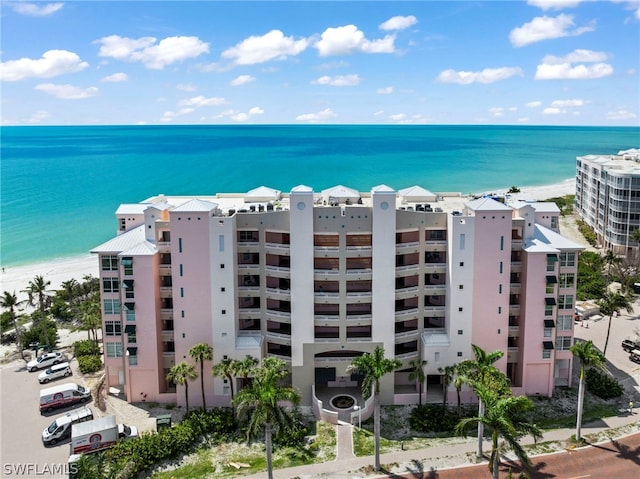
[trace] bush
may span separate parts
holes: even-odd
[[[416,407],[411,411],[410,422],[411,428],[417,431],[425,433],[430,432],[453,432],[455,427],[461,418],[475,415],[470,409],[464,408],[458,414],[457,409],[447,408],[440,404],[426,404]]]
[[[91,340],[81,340],[73,343],[74,356],[79,357],[83,356],[87,356],[100,355],[100,349],[97,343]]]
[[[79,367],[79,371],[83,374],[88,374],[96,372],[102,368],[102,363],[100,355],[83,355],[78,357],[77,358]]]
[[[577,219],[576,224],[580,232],[588,243],[592,246],[596,246],[598,241],[597,240],[597,234],[583,221]]]
[[[624,389],[622,385],[614,378],[605,373],[593,368],[591,368],[586,371],[586,378],[585,382],[587,390],[598,397],[605,400],[615,398],[622,396]]]

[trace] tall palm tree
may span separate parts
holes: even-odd
[[[195,362],[200,364],[200,371],[201,387],[203,410],[206,411],[206,405],[204,385],[204,361],[211,361],[213,358],[213,348],[209,345],[205,343],[198,343],[192,347],[189,351],[189,356],[196,361]]]
[[[254,357],[248,355],[243,359],[234,361],[234,367],[236,376],[242,378],[242,387],[245,387],[249,382],[249,378],[253,370],[259,365],[259,361]]]
[[[231,402],[233,403],[234,397],[234,379],[236,372],[235,361],[229,358],[225,358],[217,364],[213,366],[212,371],[213,376],[222,377],[226,378],[230,385],[231,398]]]
[[[448,402],[448,389],[455,376],[456,372],[456,365],[451,366],[439,367],[438,370],[443,376],[443,406],[447,407],[446,406]]]
[[[15,292],[11,293],[5,290],[0,298],[0,306],[8,312],[16,335],[16,344],[20,352],[22,358],[24,361],[24,350],[23,348],[21,331],[17,323],[18,316],[16,311],[23,301],[19,301]]]
[[[457,434],[464,435],[468,426],[477,423],[483,423],[491,430],[492,448],[488,466],[493,478],[498,479],[500,458],[499,440],[501,436],[505,441],[507,446],[511,448],[526,468],[531,469],[531,463],[525,451],[519,443],[519,438],[527,434],[532,435],[536,441],[542,438],[542,431],[534,424],[527,422],[524,418],[524,413],[532,409],[533,405],[532,401],[525,396],[502,395],[489,387],[478,383],[475,388],[476,393],[486,408],[482,415],[476,417],[464,418],[457,424],[455,430]]]
[[[426,375],[424,371],[424,366],[428,365],[428,361],[417,358],[410,361],[409,364],[411,368],[411,371],[408,377],[409,381],[416,381],[419,386],[419,405],[422,405],[422,397],[424,390],[424,384],[426,379]]]
[[[581,441],[581,430],[583,410],[585,377],[585,370],[587,366],[590,366],[604,369],[605,365],[605,359],[603,354],[594,346],[592,340],[587,341],[579,341],[574,343],[570,348],[571,353],[580,361],[580,369],[578,399],[576,427],[576,441]]]
[[[454,365],[455,371],[455,376],[453,380],[453,384],[456,389],[457,397],[457,410],[459,414],[461,410],[461,392],[463,385],[470,383],[469,379],[466,374],[465,367],[462,363]]]
[[[188,384],[189,380],[195,379],[198,375],[194,366],[184,361],[183,361],[171,367],[166,377],[167,381],[171,382],[177,385],[184,385],[185,391],[186,413],[189,413]]]
[[[50,291],[48,288],[51,283],[49,280],[45,280],[42,275],[36,275],[33,280],[29,281],[27,289],[22,292],[27,292],[28,298],[27,303],[32,306],[37,306],[38,310],[40,313],[40,320],[42,321],[43,331],[46,343],[47,350],[50,350],[51,346],[46,324],[47,318],[46,312],[51,303]]]
[[[614,251],[610,249],[608,249],[604,257],[604,261],[607,266],[607,279],[610,283],[612,275],[611,276],[612,267],[621,263],[622,259],[617,255],[616,255]]]
[[[97,331],[101,328],[102,321],[101,316],[101,310],[100,299],[97,295],[80,303],[79,304],[79,316],[76,330],[86,330],[88,335],[88,339],[98,343],[98,335]]]
[[[347,374],[356,373],[363,375],[362,386],[363,396],[370,397],[372,390],[374,395],[374,419],[375,471],[380,471],[380,405],[379,401],[380,385],[380,379],[385,375],[400,367],[403,363],[399,360],[386,358],[384,356],[384,348],[377,346],[372,353],[365,353],[353,360],[346,370]]]
[[[472,388],[475,390],[478,385],[486,385],[490,382],[499,382],[502,374],[493,364],[497,361],[504,355],[504,351],[496,351],[488,353],[478,346],[472,343],[472,348],[475,359],[462,361],[459,366],[465,374]],[[482,443],[484,434],[484,423],[478,420],[478,457],[483,457],[483,447]],[[478,397],[479,401],[478,408],[478,417],[484,416],[484,406],[482,398]],[[505,378],[505,382],[509,381]]]
[[[232,403],[235,407],[239,418],[248,420],[247,434],[249,438],[256,435],[264,426],[268,478],[273,479],[272,452],[272,434],[286,429],[291,422],[286,409],[280,404],[287,402],[295,406],[299,404],[301,397],[297,390],[289,386],[283,386],[278,383],[290,374],[286,367],[286,363],[276,357],[268,357],[263,359],[261,367],[254,367],[250,374],[253,379],[251,383],[238,392]]]
[[[633,312],[632,304],[628,296],[618,293],[611,293],[607,292],[604,297],[597,302],[600,308],[601,313],[609,316],[609,319],[605,343],[602,354],[606,356],[606,352],[610,335],[611,325],[613,315],[619,313],[619,311],[623,309],[630,313]]]

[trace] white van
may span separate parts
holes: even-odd
[[[69,406],[79,402],[83,403],[91,399],[91,392],[89,389],[74,383],[67,383],[40,390],[40,403],[39,407],[41,412],[45,411],[49,412],[57,408]]]
[[[93,420],[94,418],[92,410],[86,407],[81,409],[69,412],[66,414],[57,418],[46,428],[42,431],[42,440],[45,445],[54,445],[58,442],[71,436],[72,425],[78,423]]]
[[[64,362],[59,364],[54,365],[39,374],[38,379],[40,384],[44,384],[52,380],[72,375],[70,364],[68,362]]]

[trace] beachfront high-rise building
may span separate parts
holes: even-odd
[[[294,187],[288,195],[263,186],[247,193],[192,197],[155,196],[137,204],[122,204],[116,212],[119,235],[92,250],[99,256],[105,358],[108,386],[121,388],[128,401],[183,402],[184,395],[164,378],[173,364],[190,360],[188,350],[199,342],[213,346],[215,364],[226,358],[278,356],[291,367],[291,383],[300,390],[304,404],[321,411],[317,396],[359,386],[361,378],[345,373],[353,358],[382,345],[387,356],[402,360],[403,367],[383,378],[382,401],[387,404],[418,403],[418,387],[410,378],[410,360],[427,360],[424,401],[443,401],[443,379],[439,369],[472,358],[472,343],[488,351],[500,350],[506,353],[496,365],[509,376],[514,393],[551,395],[555,386],[571,384],[573,326],[578,252],[583,248],[558,234],[559,209],[554,203],[504,202],[491,198],[442,197],[417,186],[398,191],[382,185],[365,194],[340,185],[318,193],[306,186]],[[228,405],[231,384],[205,373],[207,404]],[[201,395],[191,394],[191,402],[198,404]],[[445,392],[455,401],[455,388]]]
[[[632,239],[632,232],[640,227],[640,149],[623,150],[616,155],[589,155],[576,158],[576,184],[575,211],[582,220],[596,232],[599,242],[604,248],[611,249],[618,253],[624,254],[632,247],[638,247],[638,242]]]

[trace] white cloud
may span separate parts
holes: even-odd
[[[442,83],[452,83],[463,84],[480,83],[487,84],[502,80],[505,80],[513,76],[523,76],[523,72],[521,68],[517,67],[503,67],[493,69],[487,68],[479,72],[457,71],[450,69],[443,71],[438,75],[437,80]]]
[[[543,114],[548,115],[554,115],[566,113],[566,111],[556,107],[548,107],[543,110]]]
[[[583,106],[588,102],[584,100],[580,99],[570,99],[568,100],[555,100],[551,103],[551,107],[563,108],[570,107],[579,107]]]
[[[522,117],[517,119],[517,121],[520,123],[525,123],[529,121],[530,120],[529,117]]]
[[[595,29],[593,25],[576,28],[572,28],[575,26],[572,15],[561,14],[556,17],[535,17],[532,21],[514,29],[510,32],[509,37],[511,42],[515,47],[519,47],[549,39],[571,36],[577,36]]]
[[[245,121],[249,119],[251,117],[246,113],[241,112],[230,116],[230,118],[236,121]]]
[[[240,75],[234,79],[230,82],[230,86],[239,86],[247,84],[252,82],[255,81],[255,77],[254,77],[250,75]]]
[[[569,63],[579,63],[583,62],[587,63],[598,62],[603,62],[607,60],[608,56],[605,52],[601,52],[583,49],[577,49],[563,57],[559,57],[551,55],[547,55],[543,58],[542,63],[553,65]]]
[[[66,99],[70,100],[85,99],[97,95],[98,91],[98,88],[94,87],[83,88],[67,84],[58,84],[46,83],[37,85],[35,89],[60,99]]]
[[[248,114],[253,116],[254,115],[259,115],[264,114],[264,109],[263,109],[259,107],[253,107],[249,110]]]
[[[538,7],[545,11],[548,10],[553,9],[557,10],[567,8],[573,8],[579,5],[583,0],[529,0],[526,2],[530,5]]]
[[[180,116],[186,115],[196,110],[193,108],[182,108],[176,112],[172,111],[166,111],[161,118],[160,121],[165,122],[169,122],[176,118]]]
[[[17,13],[30,16],[46,16],[54,13],[63,8],[64,4],[60,3],[39,4],[23,2],[11,2],[6,4]]]
[[[343,86],[357,86],[360,82],[360,77],[356,74],[351,74],[347,75],[327,76],[323,76],[311,82],[313,84],[326,85],[342,87]]]
[[[300,121],[317,122],[322,121],[329,120],[337,116],[330,108],[326,108],[326,109],[316,113],[303,114],[296,117],[296,121]]]
[[[488,110],[489,114],[494,117],[500,117],[504,115],[505,109],[502,107],[493,107]]]
[[[610,120],[623,120],[636,119],[637,115],[624,109],[618,109],[620,110],[610,111],[606,113],[606,118]]]
[[[386,35],[383,39],[373,40],[367,40],[362,32],[354,24],[333,28],[328,28],[321,34],[321,39],[313,45],[318,51],[320,56],[344,55],[348,55],[355,52],[372,53],[393,53],[395,50],[394,45],[395,35]]]
[[[388,117],[391,121],[395,121],[399,122],[400,121],[404,121],[407,117],[407,115],[403,113],[399,113],[399,114],[388,115],[390,116]]]
[[[376,91],[377,94],[384,95],[388,95],[393,93],[394,92],[394,88],[391,86],[387,86],[389,87],[379,88]]]
[[[532,101],[525,104],[525,106],[532,108],[536,108],[541,106],[543,102],[539,101]]]
[[[34,124],[35,123],[39,123],[44,120],[50,117],[51,117],[51,115],[48,111],[44,110],[40,110],[31,115],[31,116],[28,121],[28,123]]]
[[[591,65],[579,65],[573,66],[568,63],[554,65],[542,64],[537,66],[535,77],[536,80],[571,79],[577,80],[601,78],[613,74],[613,67],[605,63],[598,63]]]
[[[273,60],[283,60],[291,56],[295,56],[304,51],[308,45],[308,39],[302,39],[296,40],[292,37],[285,37],[281,30],[273,30],[262,36],[252,36],[223,52],[221,57],[230,59],[239,65],[248,65],[262,63]]]
[[[101,45],[98,54],[100,56],[113,58],[118,60],[143,63],[148,69],[162,69],[168,65],[198,56],[209,51],[209,44],[193,36],[177,36],[164,38],[159,42],[153,37],[145,37],[134,39],[112,35],[100,39],[93,42]]]
[[[128,76],[127,74],[122,72],[118,72],[108,76],[101,79],[102,82],[121,82],[126,81],[128,80]]]
[[[217,106],[221,105],[226,104],[226,100],[221,97],[211,97],[207,98],[203,96],[197,96],[187,99],[181,100],[177,105],[184,107],[193,107],[198,108],[202,107]]]
[[[395,16],[391,18],[379,25],[380,29],[385,31],[394,30],[402,30],[410,27],[418,23],[418,21],[416,17],[412,15],[408,16]]]
[[[189,92],[193,92],[197,90],[197,89],[194,85],[190,84],[178,84],[177,86],[176,84],[176,89],[180,91]]]
[[[48,78],[58,76],[63,74],[77,72],[83,70],[89,66],[88,62],[83,62],[76,53],[64,50],[49,50],[42,55],[42,58],[38,59],[22,58],[18,60],[9,60],[0,64],[0,79],[4,81],[16,81],[28,78]]]

